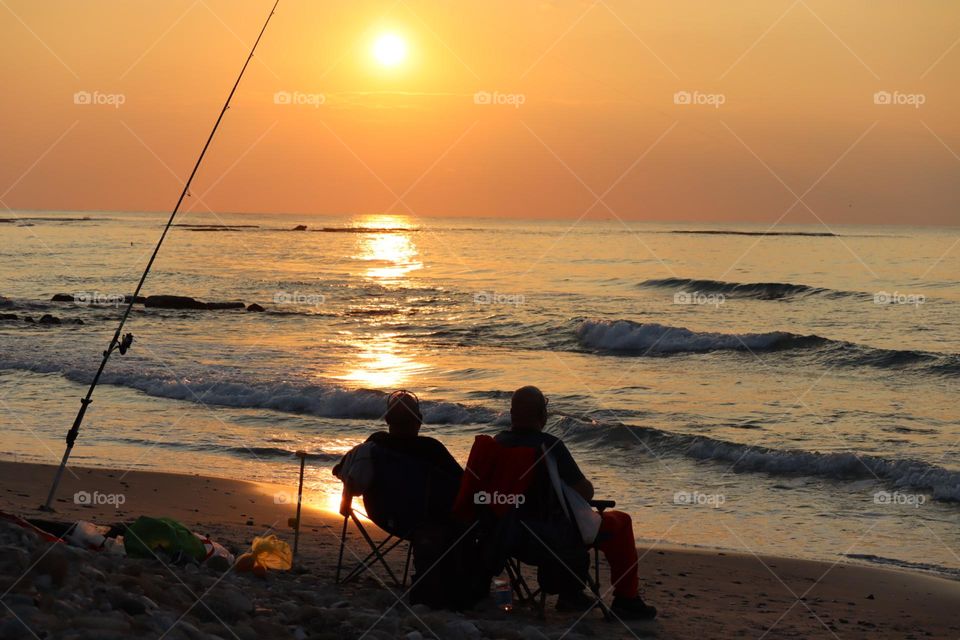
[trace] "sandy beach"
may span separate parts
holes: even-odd
[[[205,568],[164,566],[161,562],[110,557],[78,550],[56,549],[3,524],[1,638],[78,638],[137,637],[192,638],[344,638],[359,637],[521,638],[636,637],[683,638],[721,637],[770,638],[943,638],[960,636],[960,583],[906,571],[727,552],[657,546],[641,548],[641,584],[646,599],[661,610],[656,622],[604,621],[598,611],[580,615],[557,613],[549,604],[545,622],[520,606],[508,615],[497,611],[489,602],[461,614],[412,607],[371,574],[344,588],[333,585],[340,521],[336,515],[316,508],[304,508],[299,557],[293,572],[272,572],[266,579]],[[294,535],[287,524],[295,506],[274,496],[293,493],[295,488],[189,475],[73,468],[64,477],[54,515],[40,513],[37,507],[43,500],[54,469],[47,465],[1,462],[0,508],[7,513],[65,521],[82,519],[101,524],[129,522],[140,515],[169,516],[237,551],[245,551],[254,537],[273,532],[292,543]],[[80,506],[73,501],[75,492],[123,495],[123,505]],[[362,554],[359,538],[353,536],[347,554]]]

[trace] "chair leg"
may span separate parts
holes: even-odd
[[[337,568],[336,573],[335,582],[339,584],[341,573],[347,532],[348,522],[349,518],[345,515],[340,540],[340,544]]]
[[[351,514],[357,528],[371,549],[370,553],[350,571],[340,583],[346,583],[356,578],[375,563],[380,562],[393,584],[398,587],[402,587],[402,584],[386,561],[385,556],[404,540],[390,535],[378,544],[374,542],[364,526],[355,514]]]
[[[517,598],[518,603],[524,603],[528,602],[532,604],[534,599],[534,595],[522,574],[522,566],[520,562],[513,558],[509,558],[505,567],[513,590]]]
[[[347,583],[358,577],[364,571],[369,569],[377,562],[384,564],[384,568],[393,584],[398,587],[402,586],[394,573],[385,562],[385,555],[398,545],[401,540],[394,540],[386,550],[381,550],[385,543],[390,542],[390,537],[381,543],[378,547],[374,549],[362,560],[343,578],[342,583]]]
[[[594,558],[594,573],[593,580],[590,580],[590,586],[595,598],[595,607],[600,609],[604,617],[608,621],[612,619],[612,614],[603,599],[600,590],[600,555],[598,546],[593,546]]]
[[[403,583],[401,584],[401,588],[405,588],[407,583],[412,553],[412,542],[408,542],[408,552],[407,550],[405,565],[403,579]]]

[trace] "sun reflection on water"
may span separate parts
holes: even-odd
[[[395,340],[395,334],[384,334],[357,342],[354,346],[359,350],[353,367],[343,374],[333,377],[360,384],[367,388],[376,389],[393,389],[402,387],[418,372],[424,369],[425,365],[417,362],[405,351],[403,346]]]
[[[354,259],[375,263],[364,272],[367,277],[375,280],[391,282],[401,279],[411,272],[422,268],[423,264],[419,257],[419,251],[411,236],[413,228],[408,219],[402,216],[386,215],[367,216],[356,223],[357,228],[369,229],[371,233],[359,233],[357,252]]]

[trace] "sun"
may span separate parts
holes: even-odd
[[[407,58],[407,43],[402,37],[394,33],[386,33],[377,37],[373,44],[372,53],[377,62],[383,66],[392,67],[399,65]]]

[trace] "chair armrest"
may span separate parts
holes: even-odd
[[[590,500],[589,502],[590,506],[596,509],[602,513],[605,509],[612,508],[616,506],[616,502],[613,500]]]

